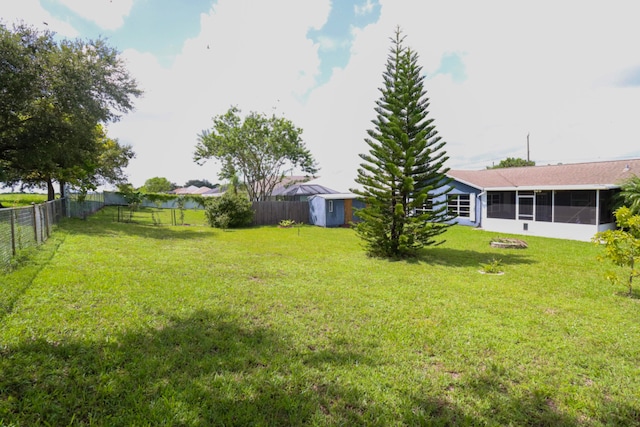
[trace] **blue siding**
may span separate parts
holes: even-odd
[[[309,199],[310,217],[311,224],[312,224],[324,227],[340,227],[345,225],[345,199],[325,199],[320,196],[314,196]],[[365,207],[364,203],[358,200],[351,199],[352,203],[353,215],[352,221],[359,221],[355,210]],[[333,209],[331,212],[330,210],[331,203],[333,205]]]
[[[311,224],[326,227],[326,205],[325,200],[319,197],[312,196],[309,200],[310,215],[310,220]]]
[[[332,199],[334,200],[325,200],[326,210],[326,227],[336,227],[344,225],[344,200]],[[333,204],[333,211],[330,210],[331,204]]]
[[[458,217],[453,220],[456,224],[471,226],[481,226],[482,204],[479,196],[480,194],[480,190],[476,188],[454,180],[449,184],[452,188],[451,192],[447,194],[470,194],[470,199],[474,200],[473,204],[474,208],[475,216],[472,221],[470,218]],[[442,196],[434,199],[434,203],[446,203],[446,196]]]

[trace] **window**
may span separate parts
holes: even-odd
[[[447,201],[448,213],[453,216],[468,218],[470,217],[471,209],[470,194],[448,194],[447,197]]]
[[[621,190],[600,190],[600,203],[599,220],[600,224],[615,223],[615,218],[613,214],[617,196]]]
[[[535,220],[543,222],[552,222],[552,203],[553,197],[551,191],[536,191],[535,196]]]
[[[555,192],[554,217],[554,222],[585,224],[596,224],[596,190],[564,190]]]
[[[516,219],[516,191],[499,191],[497,192],[487,192],[487,218]]]
[[[328,203],[328,211],[329,213],[333,213],[334,211],[334,202],[333,200],[329,200]]]
[[[414,211],[414,215],[420,215],[427,212],[432,212],[433,210],[433,198],[432,196],[428,196],[423,205],[419,208],[415,208]]]

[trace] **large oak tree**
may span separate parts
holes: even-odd
[[[101,39],[85,41],[78,39],[57,41],[52,32],[42,32],[24,25],[17,25],[11,30],[0,24],[0,123],[0,180],[7,182],[39,183],[47,185],[50,198],[53,194],[53,181],[57,181],[63,187],[66,182],[77,184],[96,182],[100,177],[90,175],[105,169],[96,167],[105,153],[96,129],[98,125],[115,121],[133,108],[132,99],[141,95],[136,82],[129,74],[118,52]],[[130,158],[132,154],[130,147],[119,147],[127,151],[124,157]]]

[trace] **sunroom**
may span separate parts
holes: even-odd
[[[484,229],[517,234],[526,234],[580,240],[589,240],[597,232],[612,228],[615,222],[613,215],[613,207],[618,189],[545,189],[487,190],[480,198],[484,208],[481,224]]]
[[[588,241],[595,233],[615,227],[614,211],[616,195],[622,183],[634,175],[640,176],[640,159],[628,160],[482,170],[473,171],[463,170],[452,170],[446,174],[453,179],[451,194],[460,194],[459,198],[475,198],[476,218],[470,225],[479,226],[486,230],[514,234],[543,236]],[[457,223],[466,224],[465,218],[461,218]]]

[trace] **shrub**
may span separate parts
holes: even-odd
[[[618,228],[614,230],[609,230],[597,233],[593,239],[595,243],[604,245],[605,252],[601,259],[607,258],[622,269],[620,275],[616,272],[611,272],[607,274],[607,278],[614,284],[623,283],[627,283],[629,296],[633,295],[633,278],[640,276],[640,270],[638,267],[640,264],[640,215],[635,215],[630,208],[623,206],[615,211],[616,221]]]
[[[233,194],[227,191],[224,195],[208,199],[205,204],[205,213],[208,223],[213,227],[226,229],[227,228],[236,228],[251,225],[254,213],[252,207],[252,203],[248,200],[247,196],[241,193]]]
[[[482,263],[480,264],[482,272],[488,274],[499,274],[503,272],[502,269],[502,263],[501,259],[493,258],[487,263]]]

